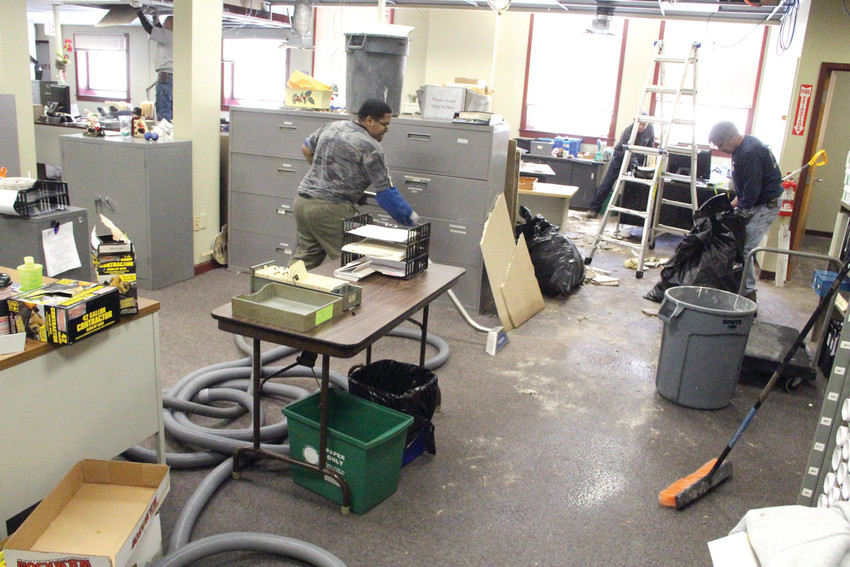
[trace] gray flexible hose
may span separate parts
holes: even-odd
[[[192,565],[199,560],[216,554],[234,551],[254,551],[294,558],[317,567],[347,567],[343,561],[329,552],[312,544],[283,536],[262,533],[240,532],[233,532],[211,536],[189,543],[154,563],[154,567],[182,567]]]
[[[232,454],[239,448],[253,443],[253,429],[226,430],[200,426],[189,420],[187,413],[227,419],[233,419],[253,410],[253,396],[249,393],[251,386],[251,357],[202,367],[183,377],[173,386],[163,391],[165,430],[179,442],[206,450],[193,453],[167,453],[165,463],[175,468],[194,468],[218,465],[201,483],[184,506],[172,532],[167,555],[155,563],[155,567],[180,567],[192,564],[202,558],[229,551],[254,551],[294,558],[318,567],[345,567],[345,563],[331,553],[312,544],[287,537],[268,534],[238,532],[215,535],[190,543],[189,539],[197,518],[217,489],[232,475],[233,465]],[[260,436],[262,449],[288,455],[289,445],[283,443],[288,433],[286,419],[266,427],[260,414]],[[305,389],[266,381],[261,395],[289,399],[300,399],[310,393]],[[278,347],[261,354],[262,377],[274,376],[281,368],[267,366],[272,362],[297,352],[291,347]],[[439,350],[435,356],[425,361],[425,367],[432,370],[445,364],[450,354],[449,346],[443,339],[429,334],[425,341]],[[156,462],[155,451],[137,446],[125,451],[124,456],[135,461]],[[317,377],[314,369],[297,366],[281,373],[280,377]],[[422,330],[398,328],[389,332],[391,336],[421,340]],[[338,372],[330,371],[330,383],[348,391],[348,377]],[[253,350],[245,337],[234,335],[236,348],[246,354]],[[233,402],[225,407],[204,405],[210,402]]]

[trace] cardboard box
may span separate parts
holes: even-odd
[[[14,324],[13,333],[26,332],[27,336],[36,340],[57,344],[70,344],[115,324],[119,321],[119,289],[110,286],[68,279],[62,279],[52,283],[46,284],[34,290],[17,294],[8,299],[11,320]]]
[[[489,112],[492,105],[492,94],[482,94],[463,84],[457,85],[423,85],[418,93],[420,104],[420,112],[423,119],[452,119],[457,112],[468,111]]]
[[[157,512],[170,488],[168,466],[117,461],[83,460],[76,464],[9,539],[4,550],[8,565],[103,567],[128,567],[145,565],[161,550],[161,529]]]
[[[329,109],[331,105],[332,91],[328,90],[295,89],[287,87],[285,90],[285,106],[296,107],[320,109]]]
[[[97,283],[117,288],[119,293],[120,315],[138,314],[138,299],[136,258],[133,244],[125,234],[106,218],[101,215],[101,223],[96,224],[91,233],[91,248],[92,260],[95,271]]]

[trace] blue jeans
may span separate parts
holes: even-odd
[[[781,205],[781,200],[777,199],[774,207],[770,207],[766,204],[759,205],[750,209],[754,213],[746,225],[746,231],[743,252],[745,260],[747,254],[758,245],[762,238],[768,231],[778,215]],[[746,278],[745,282],[744,293],[748,294],[754,291],[756,287],[756,281],[754,268],[755,260],[753,259],[744,277]]]
[[[173,89],[173,82],[170,74],[167,81],[158,81],[156,84],[156,91],[155,108],[157,116],[157,120],[164,118],[171,122],[173,118],[173,97],[172,93]]]

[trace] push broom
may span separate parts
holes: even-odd
[[[659,493],[659,504],[680,510],[690,505],[729,478],[732,474],[732,464],[726,458],[769,394],[773,389],[788,364],[821,314],[831,302],[839,287],[850,269],[850,258],[844,264],[828,291],[821,298],[816,308],[763,389],[758,398],[718,458],[709,461],[692,474],[678,480]]]

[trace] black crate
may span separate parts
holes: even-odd
[[[430,223],[424,223],[415,227],[407,228],[407,241],[403,243],[406,247],[404,264],[404,280],[427,269],[430,238]],[[371,215],[367,213],[344,219],[343,224],[344,235],[343,240],[344,245],[365,240],[361,236],[350,234],[350,231],[359,227],[372,224],[381,224],[374,221]],[[341,257],[341,267],[364,256],[359,254],[343,251]]]
[[[68,188],[66,183],[46,180],[37,180],[32,188],[18,190],[16,199],[13,206],[20,217],[27,218],[54,211],[63,210],[69,206]]]
[[[835,356],[839,345],[841,332],[843,327],[843,321],[834,319],[829,321],[823,346],[820,353],[818,365],[825,376],[829,376],[831,372]]]

